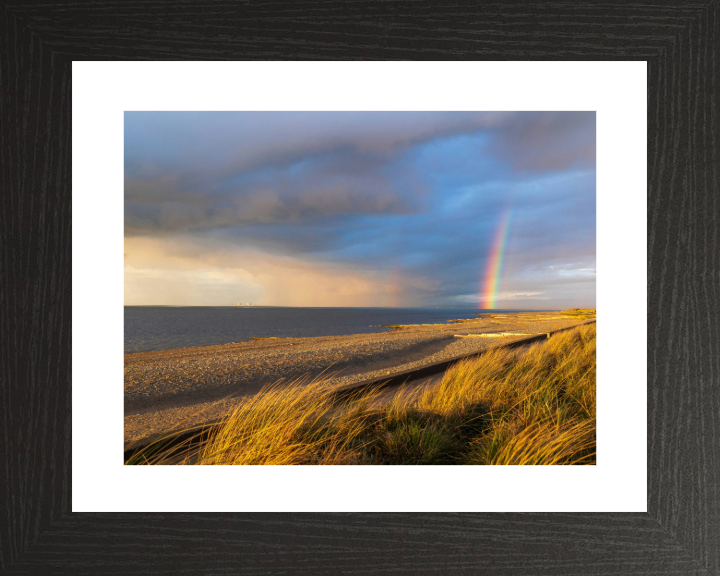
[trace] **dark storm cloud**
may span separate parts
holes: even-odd
[[[250,247],[278,255],[405,273],[434,279],[422,295],[437,304],[458,302],[466,295],[476,293],[488,264],[489,252],[498,224],[505,213],[512,214],[506,261],[506,291],[569,293],[576,289],[594,301],[595,231],[595,113],[589,112],[463,113],[126,113],[125,156],[125,235],[137,237],[184,236],[223,246]]]
[[[249,172],[239,172],[222,181],[211,174],[203,180],[198,174],[190,176],[186,168],[178,168],[176,175],[140,177],[128,176],[126,183],[126,232],[132,234],[146,230],[175,231],[201,227],[228,227],[255,223],[288,222],[350,214],[400,214],[415,211],[426,190],[423,183],[406,173],[401,179],[386,171],[389,159],[343,149],[329,152],[279,167],[265,167]]]
[[[360,112],[329,113],[323,112],[306,112],[226,113],[220,112],[180,113],[126,112],[126,167],[134,172],[154,163],[176,169],[178,162],[191,162],[197,168],[214,167],[221,178],[269,166],[276,167],[334,150],[347,149],[353,152],[392,155],[400,149],[439,137],[493,128],[513,117],[513,113],[391,112],[364,113]],[[186,166],[190,173],[194,166]]]
[[[424,184],[411,174],[415,167],[401,162],[404,154],[421,145],[463,135],[483,133],[490,139],[483,154],[522,170],[557,170],[594,161],[594,113],[372,113],[126,113],[126,233],[131,234],[147,230],[180,230],[197,227],[242,225],[253,222],[281,222],[309,216],[330,216],[342,214],[406,213],[423,209]]]
[[[497,152],[508,160],[515,169],[533,171],[564,170],[571,167],[594,167],[596,152],[595,127],[595,112],[546,112],[521,114],[517,116],[515,122],[510,122],[498,133]]]

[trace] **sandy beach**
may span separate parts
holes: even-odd
[[[125,354],[124,399],[125,413],[124,443],[126,450],[168,432],[200,425],[221,418],[244,396],[256,393],[265,386],[280,381],[288,382],[301,377],[313,378],[320,377],[329,378],[331,384],[340,387],[373,378],[380,378],[479,351],[536,334],[549,332],[583,323],[580,319],[554,313],[499,313],[490,317],[451,324],[420,325],[408,326],[381,333],[326,337],[269,339],[224,345],[177,349],[143,353]]]

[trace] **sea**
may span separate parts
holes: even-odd
[[[334,308],[242,306],[220,307],[126,306],[124,310],[124,353],[132,353],[242,342],[252,337],[311,337],[383,332],[392,328],[377,326],[383,324],[431,324],[446,323],[454,319],[470,319],[484,316],[488,313],[511,312],[506,310],[416,308]]]

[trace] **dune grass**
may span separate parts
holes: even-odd
[[[257,395],[244,399],[235,411],[200,440],[176,444],[172,449],[155,446],[135,455],[129,464],[413,464],[594,464],[596,403],[595,325],[586,325],[521,349],[498,349],[471,360],[461,361],[448,370],[439,385],[420,390],[402,389],[392,397],[378,390],[342,403],[324,381],[300,382],[267,388]]]
[[[565,310],[561,312],[561,315],[575,318],[579,320],[584,320],[596,317],[596,309],[583,309],[576,308],[572,309]]]

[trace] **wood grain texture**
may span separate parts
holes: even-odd
[[[0,266],[0,462],[0,572],[10,574],[525,574],[529,575],[720,574],[720,221],[719,2],[561,2],[523,3],[307,1],[275,2],[97,0],[89,2],[35,3],[5,2],[0,8]],[[74,514],[70,513],[71,325],[71,60],[431,59],[446,60],[648,60],[648,514]]]

